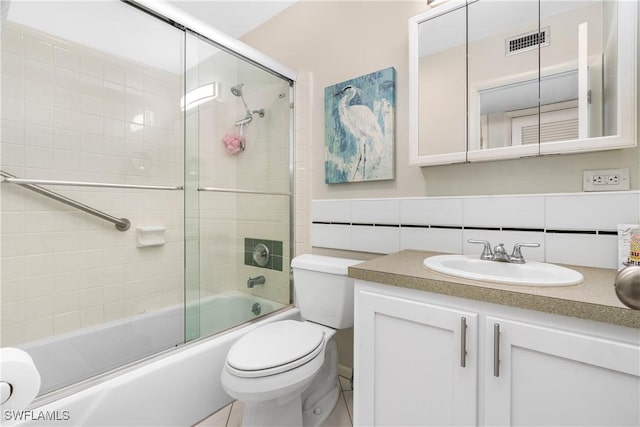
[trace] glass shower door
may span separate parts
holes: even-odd
[[[272,73],[220,48],[208,40],[187,32],[186,55],[186,96],[192,100],[186,111],[186,206],[188,226],[199,227],[197,241],[188,242],[187,270],[191,272],[187,280],[187,338],[207,336],[272,312],[290,303],[291,203],[292,112],[291,107],[292,82]]]
[[[2,24],[2,112],[1,168],[4,180],[0,187],[2,207],[1,346],[22,348],[32,356],[42,377],[42,395],[184,342],[183,315],[184,294],[183,115],[179,105],[184,89],[184,32],[117,0],[94,2],[11,1],[7,19]]]

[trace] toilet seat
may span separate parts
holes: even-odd
[[[266,325],[242,336],[232,347],[227,356],[226,367],[227,371],[236,377],[251,378],[263,377],[281,373],[294,369],[307,363],[323,352],[325,344],[325,333],[315,325],[292,320],[286,320]]]

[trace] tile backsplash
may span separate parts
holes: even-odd
[[[244,264],[250,266],[280,271],[283,271],[283,242],[279,241],[251,238],[244,238]],[[269,253],[269,257],[267,265],[263,266],[258,265],[253,258],[254,248],[260,244],[265,245],[268,249]]]
[[[489,240],[493,246],[503,242],[509,251],[515,242],[540,243],[540,248],[526,248],[523,256],[532,260],[607,268],[617,268],[617,224],[638,223],[640,218],[640,191],[599,194],[587,193],[495,196],[401,198],[388,199],[316,200],[312,202],[311,246],[383,254],[405,249],[418,249],[451,253],[472,254],[479,253],[481,248],[467,242],[468,238]]]

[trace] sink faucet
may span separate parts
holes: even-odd
[[[483,244],[483,251],[479,259],[500,262],[507,262],[511,263],[524,264],[525,260],[521,252],[521,247],[530,247],[532,248],[541,246],[537,243],[515,243],[512,254],[508,256],[503,243],[499,243],[492,251],[490,243],[485,240],[479,240],[469,239],[467,243],[478,244]]]
[[[247,286],[248,288],[252,288],[257,285],[264,285],[266,281],[265,277],[261,275],[254,278],[250,277],[247,281]]]

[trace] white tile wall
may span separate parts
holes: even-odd
[[[640,215],[640,204],[637,192],[620,193],[616,192],[611,194],[583,194],[550,196],[546,198],[546,229],[567,229],[572,230],[591,229],[617,231],[617,224],[637,223]]]
[[[463,199],[459,198],[431,198],[429,199],[408,199],[400,200],[400,217],[402,224],[425,225],[458,226],[462,224],[463,216]]]
[[[182,183],[182,126],[178,107],[182,77],[85,48],[7,21],[3,26],[2,49],[2,169],[25,178],[53,179],[165,185]],[[161,224],[167,226],[167,243],[161,248],[136,249],[134,231],[122,233],[106,222],[22,189],[4,184],[0,187],[2,203],[2,346],[16,344],[179,303],[182,299],[183,194],[174,192],[57,187],[52,190],[119,217],[129,217],[133,226]],[[139,126],[141,137],[124,131],[133,125]],[[139,77],[128,82],[118,76],[118,72]],[[156,83],[145,87],[145,81]]]
[[[395,200],[355,200],[351,202],[351,222],[355,223],[376,224],[398,224],[400,219],[399,210],[399,200]]]
[[[547,233],[546,239],[547,247],[546,257],[548,262],[592,266],[590,267],[616,268],[618,264],[617,257],[617,236],[601,235],[573,235],[565,234]]]
[[[399,227],[385,227],[355,226],[351,226],[351,244],[350,249],[356,251],[376,253],[388,253],[397,252],[400,248],[399,244],[400,236],[400,231]]]
[[[604,194],[592,193],[477,197],[344,200],[312,200],[312,217],[315,221],[341,223],[353,225],[311,224],[311,242],[312,246],[378,253],[388,253],[403,249],[418,249],[452,253],[476,254],[481,252],[481,247],[467,243],[468,239],[489,240],[493,246],[502,242],[509,253],[515,243],[539,243],[540,248],[522,248],[525,259],[609,268],[617,268],[617,236],[599,233],[617,230],[617,224],[640,224],[640,192],[633,191]],[[400,227],[376,227],[356,225],[362,223],[369,224],[373,223],[400,224]],[[579,231],[583,232],[565,234],[546,232],[546,230]],[[402,225],[424,225],[424,227],[402,227]],[[429,227],[434,225],[460,228],[445,228]]]
[[[456,229],[420,228],[407,228],[403,227],[400,231],[400,248],[405,249],[413,249],[424,250],[448,253],[462,253],[462,230]]]
[[[500,227],[507,228],[536,228],[540,229],[544,228],[545,223],[544,198],[540,197],[470,197],[463,200],[464,220],[464,226]]]

